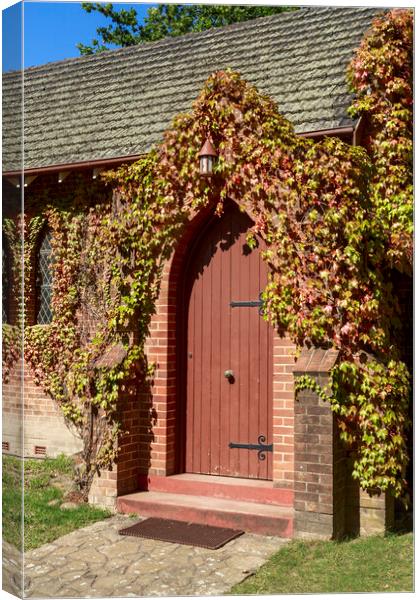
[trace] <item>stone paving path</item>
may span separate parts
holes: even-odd
[[[2,545],[2,589],[13,595],[21,596],[22,586],[22,553],[14,546],[3,540]]]
[[[194,596],[219,595],[226,593],[232,586],[250,575],[287,541],[281,538],[244,534],[217,550],[213,550],[118,535],[118,530],[137,521],[137,519],[122,515],[118,515],[73,532],[39,548],[28,552],[25,557],[25,597],[48,597],[52,598],[73,597],[89,598],[190,595]]]

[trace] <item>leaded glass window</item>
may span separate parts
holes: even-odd
[[[9,315],[8,316],[9,284],[9,266],[8,253],[3,239],[2,250],[2,322],[7,324]]]
[[[37,324],[47,324],[51,322],[52,318],[51,302],[52,288],[52,270],[51,239],[51,232],[47,231],[44,235],[39,249],[37,271],[37,297],[38,301],[37,306]]]

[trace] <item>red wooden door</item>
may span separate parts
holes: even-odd
[[[260,315],[258,306],[231,306],[231,302],[257,301],[267,282],[267,267],[260,257],[261,246],[251,251],[246,242],[246,233],[253,222],[236,208],[232,207],[221,219],[217,219],[206,229],[193,251],[187,276],[189,295],[187,324],[186,431],[185,467],[187,472],[265,479],[272,478],[272,453],[268,451],[261,454],[254,448],[234,447],[238,445],[258,445],[259,441],[270,446],[272,441],[272,329]],[[233,376],[227,378],[224,371],[232,371]]]

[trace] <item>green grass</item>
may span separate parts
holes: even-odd
[[[255,595],[268,594],[285,594],[361,592],[390,592],[413,591],[413,533],[399,535],[375,536],[339,542],[328,541],[322,542],[292,541],[270,558],[268,562],[259,569],[255,575],[232,588],[231,594],[251,594]]]
[[[76,529],[110,516],[110,512],[81,503],[77,508],[61,510],[60,506],[65,494],[64,490],[71,487],[73,464],[70,458],[62,456],[56,459],[34,460],[25,458],[24,497],[24,549],[27,550],[38,547]],[[18,548],[22,549],[21,521],[22,507],[22,460],[12,457],[3,455],[3,538]],[[48,505],[52,501],[56,501],[56,504]]]

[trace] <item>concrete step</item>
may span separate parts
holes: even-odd
[[[227,499],[223,499],[201,496],[152,491],[135,493],[119,497],[117,501],[117,511],[124,513],[133,513],[146,517],[159,517],[223,527],[228,527],[254,533],[289,538],[293,536],[293,509],[273,505]]]
[[[143,491],[156,491],[209,497],[283,506],[293,507],[293,490],[282,488],[275,488],[272,481],[219,476],[184,473],[170,476],[158,476],[154,475],[144,476],[140,479],[139,489]]]

